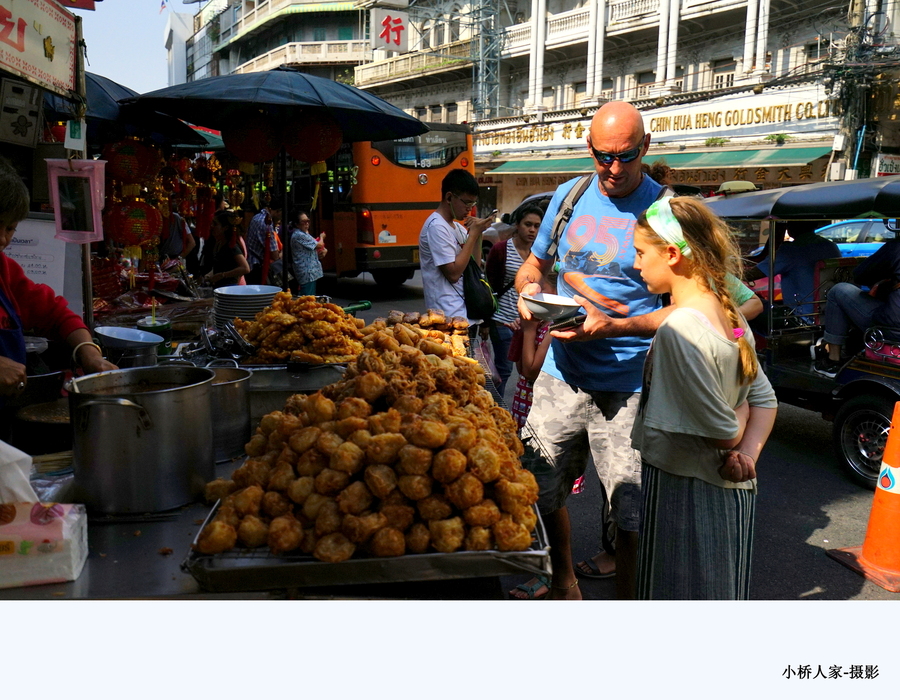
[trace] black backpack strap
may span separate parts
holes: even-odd
[[[657,200],[665,198],[674,197],[678,195],[671,186],[666,185],[662,189],[658,195]]]
[[[575,205],[587,189],[595,174],[591,173],[583,176],[571,189],[564,199],[559,208],[554,219],[551,234],[551,241],[548,247],[547,252],[551,258],[556,256],[561,235],[565,229],[572,215]]]

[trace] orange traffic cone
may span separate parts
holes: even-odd
[[[900,592],[900,430],[895,431],[893,426],[900,426],[900,401],[894,407],[891,427],[884,453],[881,471],[878,478],[864,544],[860,547],[827,550],[828,556],[856,571],[883,588],[893,592]]]

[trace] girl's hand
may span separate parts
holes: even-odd
[[[504,323],[504,325],[510,329],[515,332],[516,331],[520,328],[520,319],[516,319],[515,321],[508,323]]]
[[[725,461],[719,470],[719,475],[725,480],[737,483],[744,482],[756,478],[756,461],[749,455],[743,452],[736,450],[731,450],[727,453]]]
[[[525,304],[523,298],[522,300],[521,295],[534,296],[542,291],[540,283],[534,282],[530,282],[525,284],[520,291],[520,295],[517,301],[517,308],[521,318],[527,321],[531,321],[533,317],[531,312]]]

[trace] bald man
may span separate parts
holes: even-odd
[[[651,143],[639,111],[626,102],[609,102],[595,112],[587,140],[587,149],[594,161],[596,175],[576,205],[555,256],[549,254],[552,224],[563,200],[578,178],[563,184],[556,190],[529,256],[516,277],[516,290],[528,294],[552,290],[545,276],[559,263],[557,293],[578,300],[588,314],[585,323],[567,331],[552,331],[553,341],[536,384],[529,424],[534,437],[524,459],[542,487],[539,507],[547,528],[553,572],[548,598],[581,599],[577,576],[600,578],[616,575],[619,599],[633,598],[639,520],[641,463],[639,454],[631,448],[630,434],[640,399],[643,363],[653,334],[670,309],[661,309],[658,297],[649,293],[634,267],[633,232],[637,217],[659,197],[663,187],[642,172],[641,161]],[[566,499],[576,478],[582,474],[591,455],[610,507],[610,521],[615,524],[615,556],[602,552],[574,567]],[[532,317],[520,298],[519,311],[526,320]]]

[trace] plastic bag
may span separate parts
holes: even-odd
[[[478,337],[475,341],[474,355],[476,360],[480,363],[495,384],[499,383],[499,377],[494,360],[495,356],[493,346],[490,340],[485,340]]]
[[[37,496],[30,483],[30,475],[32,467],[32,458],[27,454],[0,440],[0,504],[7,503],[13,503],[21,501],[38,501]]]

